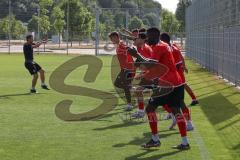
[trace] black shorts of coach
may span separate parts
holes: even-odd
[[[159,106],[167,105],[171,108],[175,107],[176,108],[180,108],[184,107],[184,85],[181,85],[181,86],[173,88],[165,88],[154,90],[152,95],[149,101],[149,104],[146,109],[146,112],[154,112],[157,108]]]
[[[29,72],[31,75],[37,74],[41,69],[42,69],[40,65],[35,62],[25,62],[25,67]]]

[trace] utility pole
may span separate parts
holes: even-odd
[[[40,41],[40,6],[39,4],[37,9],[38,15],[38,30],[37,41]],[[39,48],[38,46],[38,55],[40,53]]]
[[[67,7],[67,56],[69,53],[68,48],[69,50],[69,43],[68,45],[69,41],[69,0],[68,0]]]
[[[8,42],[9,40],[8,45],[8,52],[10,55],[11,48],[10,50],[11,45],[10,47],[11,39],[11,15],[12,17],[11,10],[11,0],[9,0],[9,20],[8,33]]]
[[[98,51],[99,44],[99,25],[100,21],[99,17],[100,15],[100,11],[98,7],[97,8],[97,4],[95,8],[96,12],[96,22],[95,37],[95,54],[97,57],[99,50]]]

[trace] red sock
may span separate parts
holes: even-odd
[[[169,113],[173,113],[172,112],[171,108],[167,105],[163,105],[163,109]]]
[[[153,135],[158,134],[157,121],[157,116],[155,112],[149,112],[148,114],[147,112],[150,127],[151,129],[151,131]]]
[[[176,116],[177,123],[181,137],[186,137],[187,135],[186,127],[186,123],[184,118],[182,114]]]
[[[184,116],[187,121],[191,120],[190,109],[186,107],[182,110]]]
[[[144,110],[144,102],[138,102],[138,106],[139,110]]]

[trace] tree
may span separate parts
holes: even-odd
[[[174,14],[166,9],[163,9],[162,11],[161,20],[162,18],[161,25],[161,29],[165,32],[175,33],[178,32],[180,24],[179,23],[176,18]]]
[[[40,30],[43,34],[43,36],[47,36],[48,31],[50,30],[50,26],[51,26],[48,14],[49,12],[48,8],[52,6],[53,4],[53,0],[41,0],[39,1],[40,11],[39,23],[41,24],[40,26]]]
[[[182,32],[186,31],[185,30],[185,15],[186,9],[190,4],[191,6],[191,0],[179,0],[179,2],[177,6],[177,8],[175,14],[177,19],[180,23],[180,29],[178,29]]]
[[[64,28],[65,23],[64,19],[65,15],[64,16],[64,11],[62,11],[60,7],[56,6],[57,7],[54,7],[52,15],[53,20],[54,18],[53,26],[54,28],[57,32],[59,36],[59,49],[60,47],[61,39],[61,35]]]
[[[159,17],[157,17],[157,15],[153,13],[149,13],[145,15],[144,18],[144,19],[148,20],[149,26],[154,27],[158,27],[159,25],[159,20],[158,22]]]
[[[8,16],[4,18],[1,20],[0,21],[0,28],[1,32],[5,34],[5,38],[7,38],[20,39],[22,35],[24,35],[27,31],[26,27],[25,27],[21,21],[17,20],[16,21],[15,15],[10,15],[10,17]],[[9,37],[9,33],[11,33],[11,37]],[[10,19],[10,23],[9,21]]]
[[[128,28],[129,26],[130,31],[131,30],[138,28],[142,28],[144,24],[143,24],[142,20],[135,16],[132,18],[131,18],[130,22]]]
[[[126,22],[126,13],[125,13],[121,11],[117,12],[119,13],[116,13],[114,17],[115,25],[116,28],[122,28],[126,26],[124,25]]]
[[[32,32],[36,32],[38,29],[38,22],[39,24],[38,20],[39,20],[37,16],[33,15],[31,19],[29,20],[28,24],[27,28],[28,26],[28,31]]]
[[[81,37],[87,35],[91,32],[93,22],[92,24],[92,22],[93,18],[91,14],[85,6],[78,0],[69,0],[69,5],[67,1],[64,2],[61,7],[64,11],[65,15],[69,14],[69,35],[70,33],[71,47],[74,36],[74,34],[78,35],[79,39],[81,39]],[[65,16],[65,20],[67,23],[67,16]],[[69,6],[69,13],[68,12],[68,4]]]

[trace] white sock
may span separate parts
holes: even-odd
[[[187,125],[189,125],[193,126],[192,123],[192,121],[190,119],[188,122],[187,120]]]
[[[35,90],[35,87],[30,88],[33,90]]]
[[[46,86],[46,84],[42,82],[41,85],[42,86]]]
[[[176,119],[173,113],[170,113],[170,117],[171,117],[173,121],[176,121]]]
[[[140,109],[137,111],[144,113],[146,111],[144,110]]]
[[[160,140],[159,135],[157,134],[153,135],[152,136],[152,140],[156,142]]]
[[[185,136],[186,137],[182,137],[182,144],[185,145],[189,144],[188,141],[187,137]]]

